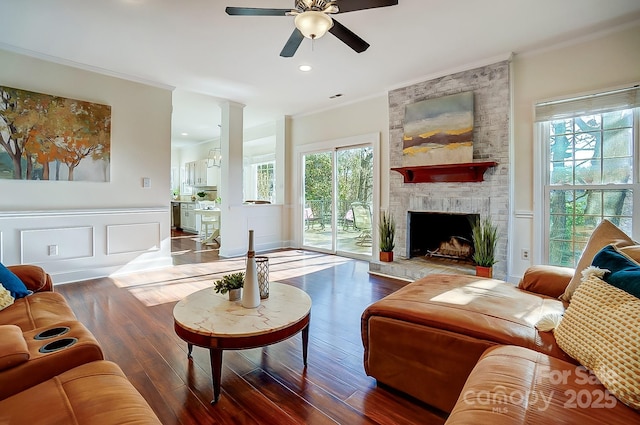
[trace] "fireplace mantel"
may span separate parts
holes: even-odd
[[[390,168],[398,172],[404,176],[404,183],[425,183],[448,182],[480,182],[484,180],[484,173],[489,168],[497,165],[497,162],[492,161],[479,162],[475,162],[468,163],[449,164],[424,166],[402,167]]]

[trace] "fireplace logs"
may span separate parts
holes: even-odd
[[[438,257],[459,260],[466,261],[470,261],[473,254],[473,243],[469,240],[460,236],[451,236],[449,240],[441,242],[438,248],[432,251],[427,251],[426,257]]]

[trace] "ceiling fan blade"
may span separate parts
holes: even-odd
[[[229,15],[257,16],[287,16],[287,12],[291,12],[291,9],[277,9],[259,8],[237,7],[226,7],[225,11]]]
[[[301,43],[304,38],[303,34],[296,28],[295,28],[285,45],[280,54],[281,57],[293,57]]]
[[[354,11],[367,9],[374,8],[393,6],[398,4],[398,0],[337,0],[336,3],[339,9],[339,13],[349,12]]]
[[[334,19],[333,20],[334,26],[328,31],[342,41],[358,53],[364,52],[370,45],[365,41],[357,35]]]

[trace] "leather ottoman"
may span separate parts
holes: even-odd
[[[364,365],[366,373],[381,383],[402,391],[445,412],[451,411],[469,374],[484,351],[491,346],[502,344],[523,346],[574,363],[557,345],[551,333],[538,332],[534,325],[546,313],[564,313],[564,303],[550,297],[523,291],[506,282],[466,275],[432,274],[412,283],[369,306],[362,315],[362,338],[364,346]]]

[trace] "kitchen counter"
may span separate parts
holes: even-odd
[[[182,200],[171,200],[172,209],[172,226],[187,232],[196,233],[199,231],[195,213],[196,201]]]

